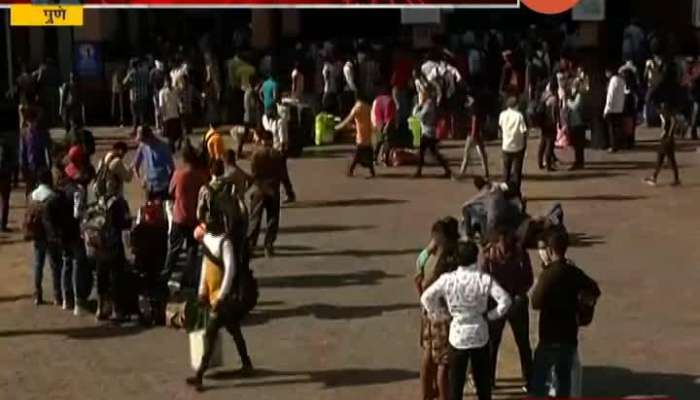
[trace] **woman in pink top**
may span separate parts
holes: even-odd
[[[382,154],[382,158],[387,165],[390,148],[390,142],[389,138],[396,126],[395,120],[397,108],[395,103],[393,97],[384,90],[374,101],[373,108],[374,123],[378,133],[378,140],[375,149],[374,156],[375,160],[380,160],[380,151]]]

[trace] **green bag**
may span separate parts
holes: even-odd
[[[315,121],[315,144],[318,146],[326,144],[330,144],[334,142],[334,137],[335,117],[330,114],[325,112],[321,112],[316,116]]]
[[[416,116],[409,116],[408,121],[409,130],[411,131],[413,139],[413,147],[420,147],[420,141],[422,134],[422,130],[421,126],[420,121]]]

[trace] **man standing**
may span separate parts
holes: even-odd
[[[418,178],[422,177],[422,173],[425,157],[425,153],[429,150],[435,157],[444,170],[443,178],[452,178],[452,172],[447,161],[438,150],[437,126],[438,112],[436,101],[430,94],[426,86],[420,86],[419,102],[414,113],[420,122],[422,134],[420,142],[418,166],[414,177]]]
[[[20,164],[25,181],[26,187],[26,195],[28,196],[34,188],[35,181],[38,171],[51,168],[51,139],[48,131],[40,127],[38,119],[37,113],[31,112],[27,114],[27,122],[28,126],[27,131],[21,138],[21,151]]]
[[[338,86],[338,81],[340,73],[332,59],[333,58],[327,56],[323,62],[322,71],[323,85],[322,108],[329,111],[331,114],[338,115],[339,110],[338,105],[339,101]]]
[[[539,324],[539,343],[535,352],[532,388],[532,395],[538,397],[546,397],[548,392],[546,383],[553,369],[557,383],[556,398],[569,398],[571,389],[572,364],[577,351],[579,326],[590,323],[594,306],[601,292],[596,282],[565,257],[569,244],[568,234],[562,231],[552,234],[548,239],[543,261],[545,266],[532,293],[532,304],[534,309],[540,311]]]
[[[165,84],[166,72],[163,64],[161,61],[155,60],[155,66],[149,71],[149,81],[153,97],[154,114],[155,126],[157,130],[161,128],[161,120],[165,120],[162,114],[162,108],[163,106],[160,100],[160,93]]]
[[[296,196],[289,175],[287,161],[288,139],[288,130],[289,120],[288,109],[278,103],[276,106],[267,110],[262,120],[264,129],[273,134],[273,147],[282,154],[284,163],[284,173],[282,179],[282,184],[285,190],[287,197],[284,203],[292,203],[296,201]]]
[[[263,104],[263,109],[265,113],[266,113],[275,106],[278,100],[279,92],[278,88],[278,84],[272,73],[270,73],[267,79],[263,83],[260,88],[260,97]]]
[[[131,109],[133,130],[135,135],[138,127],[144,125],[146,122],[147,107],[149,94],[149,73],[144,63],[142,66],[137,58],[130,61],[130,67],[123,82],[125,86],[129,87],[129,94]]]
[[[609,140],[608,152],[612,153],[617,152],[622,133],[622,122],[625,103],[625,82],[613,66],[606,70],[606,76],[609,80],[606,101],[604,111],[604,116],[607,128]]]
[[[170,230],[168,244],[168,252],[162,275],[165,281],[169,280],[174,270],[179,255],[185,243],[187,247],[187,260],[183,276],[183,282],[190,283],[194,275],[195,261],[198,247],[193,241],[193,235],[197,222],[197,203],[200,190],[208,182],[208,175],[206,169],[202,168],[192,147],[186,146],[183,152],[183,166],[175,171],[170,182],[169,193],[174,202],[173,207],[172,226]]]
[[[146,192],[148,200],[163,200],[168,199],[170,179],[174,170],[174,164],[172,156],[167,144],[156,138],[151,130],[149,126],[142,126],[137,129],[137,139],[139,143],[134,162],[132,167],[136,176],[143,181],[143,186]],[[140,170],[143,165],[143,171]]]
[[[261,147],[252,155],[251,168],[254,184],[253,192],[251,196],[251,208],[250,225],[248,235],[249,246],[251,251],[256,247],[261,225],[263,211],[266,215],[266,230],[264,244],[266,257],[272,257],[274,253],[274,243],[276,239],[279,226],[280,210],[280,186],[284,173],[284,162],[283,155],[277,150],[273,148],[273,141],[272,134],[266,131],[260,132]]]
[[[74,126],[73,122],[77,120],[79,124],[84,124],[84,107],[80,90],[80,86],[74,74],[70,72],[69,80],[62,85],[60,89],[61,97],[59,107],[59,113],[62,117],[66,133]]]
[[[180,149],[182,144],[182,126],[180,116],[180,100],[177,92],[172,86],[170,78],[166,77],[163,85],[158,95],[158,116],[162,119],[163,127],[163,136],[168,139],[171,153],[174,153]]]
[[[111,86],[112,97],[111,98],[111,115],[113,122],[116,118],[121,128],[124,124],[124,101],[123,97],[124,93],[124,86],[123,82],[125,75],[124,66],[120,63],[116,68],[112,75]],[[118,113],[118,119],[117,116],[117,111]]]
[[[354,174],[354,170],[357,164],[361,164],[369,169],[372,178],[375,176],[372,145],[371,141],[372,137],[371,108],[361,93],[358,93],[356,102],[347,117],[335,127],[335,131],[343,129],[352,122],[354,122],[356,131],[356,150],[352,160],[347,171],[347,176],[352,177]]]
[[[521,189],[523,164],[524,159],[528,129],[523,114],[517,110],[518,103],[516,97],[510,97],[506,102],[507,109],[500,114],[499,119],[499,126],[502,136],[503,168],[504,180],[509,183],[513,183],[519,193]]]

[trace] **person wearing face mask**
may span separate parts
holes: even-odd
[[[557,383],[556,397],[565,398],[571,396],[572,378],[572,369],[577,352],[579,327],[590,323],[595,305],[601,293],[599,285],[565,256],[569,245],[569,235],[564,231],[556,231],[548,236],[545,246],[540,246],[539,252],[544,268],[532,293],[532,307],[539,312],[539,342],[535,352],[533,373],[530,396],[543,397],[548,395],[547,381],[553,373]]]

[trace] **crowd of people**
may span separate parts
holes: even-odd
[[[96,319],[121,321],[145,316],[133,291],[135,276],[127,266],[141,264],[137,227],[162,224],[166,245],[163,259],[141,271],[158,323],[164,323],[164,306],[170,291],[193,287],[211,312],[201,366],[188,383],[200,389],[220,327],[225,327],[234,338],[246,372],[253,369],[239,323],[257,302],[257,288],[248,264],[255,253],[265,214],[264,255],[273,258],[280,217],[281,187],[289,203],[297,200],[287,165],[291,136],[303,130],[302,104],[310,104],[313,110],[341,117],[334,130],[354,129],[356,150],[346,174],[353,177],[357,163],[367,168],[373,178],[378,163],[392,164],[397,151],[412,141],[410,119],[418,121],[415,177],[422,176],[426,153],[432,153],[449,179],[454,173],[439,149],[440,139],[467,136],[459,175],[466,175],[474,147],[479,153],[485,178],[490,178],[486,141],[497,132],[501,139],[503,180],[514,198],[522,200],[523,167],[529,132],[536,126],[541,131],[537,157],[539,169],[554,172],[560,163],[554,148],[569,144],[575,149],[571,170],[585,168],[586,133],[592,117],[585,111],[591,85],[589,75],[576,63],[576,49],[568,36],[547,35],[533,27],[524,33],[508,35],[495,31],[465,33],[460,47],[437,46],[418,62],[406,46],[397,45],[394,51],[370,42],[359,42],[348,48],[330,42],[298,47],[295,60],[287,66],[272,55],[263,55],[256,66],[249,51],[240,51],[222,64],[211,47],[203,46],[199,57],[181,50],[131,59],[127,68],[117,68],[112,78],[112,115],[116,124],[125,124],[124,98],[127,94],[137,150],[131,163],[126,162],[129,146],[121,141],[97,161],[95,139],[86,126],[85,100],[75,75],[60,87],[55,66],[48,62],[32,73],[25,67],[18,79],[20,133],[16,140],[3,140],[0,152],[1,229],[8,230],[9,192],[19,169],[26,184],[28,205],[23,228],[34,249],[34,302],[45,304],[42,288],[43,267],[47,259],[53,276],[53,303],[78,315],[85,314],[94,283],[98,299]],[[571,395],[579,327],[588,324],[600,291],[593,280],[566,258],[568,235],[560,230],[542,238],[540,252],[543,268],[535,288],[533,269],[522,237],[510,226],[483,214],[490,209],[481,207],[472,217],[489,221],[482,234],[462,242],[458,221],[450,217],[434,223],[431,244],[418,256],[416,282],[424,309],[421,324],[423,399],[461,399],[469,364],[479,399],[489,399],[496,380],[498,349],[506,322],[511,326],[517,343],[526,390],[536,396],[547,396],[549,383],[559,398]],[[677,69],[654,40],[640,39],[632,28],[625,37],[625,65],[609,68],[604,112],[609,152],[634,146],[634,128],[643,114],[650,126],[657,117],[661,120],[661,141],[657,169],[645,182],[654,185],[665,158],[674,169],[674,184],[680,184],[674,152],[676,136],[685,136],[688,93],[693,97],[700,80],[697,68],[691,70],[686,87],[674,74]],[[142,186],[147,200],[132,222],[132,208],[124,194],[124,185],[136,178]],[[533,354],[529,339],[529,292],[533,309],[540,312],[539,343]],[[57,147],[49,133],[56,113],[62,117],[66,139]],[[190,141],[194,128],[204,122],[209,128],[200,141]],[[691,134],[696,137],[699,100],[693,98]],[[243,170],[236,159],[250,156],[250,171]],[[238,143],[228,150],[223,137],[231,134]],[[245,154],[245,142],[253,142],[252,153]],[[643,75],[638,65],[646,59],[650,53]],[[224,124],[234,125],[230,132],[221,131]],[[179,152],[182,162],[177,168],[174,160]],[[491,190],[484,180],[478,189]],[[197,265],[201,249],[204,261]]]

